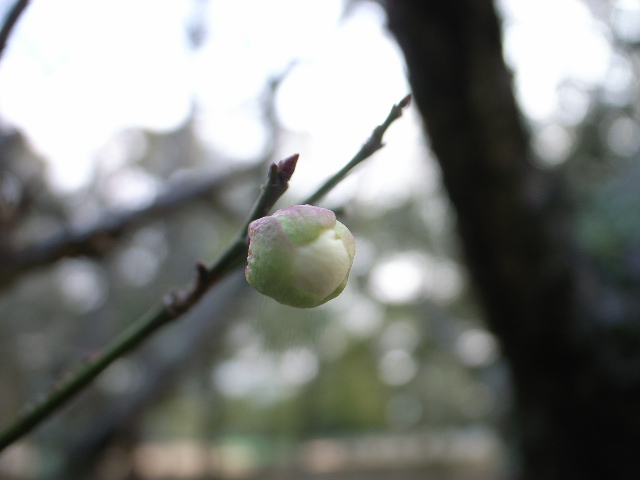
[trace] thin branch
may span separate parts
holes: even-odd
[[[9,37],[22,13],[29,4],[29,0],[17,0],[16,2],[7,15],[0,31],[0,57],[2,56]]]
[[[295,169],[298,155],[294,155],[276,164],[270,166],[267,180],[255,205],[232,243],[209,268],[198,262],[196,279],[193,286],[184,292],[166,296],[163,306],[157,306],[138,319],[101,351],[79,365],[77,369],[67,378],[54,387],[44,399],[32,406],[12,424],[0,433],[0,452],[33,429],[84,388],[114,361],[132,350],[159,329],[185,313],[198,302],[201,297],[227,274],[246,260],[248,247],[246,238],[248,227],[251,221],[265,216],[288,187],[288,183]],[[382,136],[391,123],[401,116],[402,109],[410,103],[408,95],[399,104],[395,105],[386,120],[374,130],[373,134],[356,155],[345,167],[332,177],[307,199],[306,204],[321,198],[343,178],[347,175],[348,171],[383,147]]]
[[[393,106],[385,121],[374,129],[370,137],[352,159],[339,171],[331,177],[310,196],[301,203],[304,204],[315,204],[344,179],[351,170],[360,163],[372,155],[378,150],[384,147],[383,136],[386,131],[393,122],[402,116],[403,111],[411,102],[411,95],[409,94],[402,99],[399,103]]]
[[[8,248],[0,251],[0,261],[4,267],[0,270],[0,288],[8,285],[25,273],[51,264],[62,258],[84,255],[91,256],[101,256],[115,244],[113,240],[128,231],[156,218],[161,218],[172,212],[185,207],[193,201],[202,198],[208,198],[217,193],[217,189],[226,187],[241,177],[251,175],[255,172],[255,166],[244,170],[239,170],[187,182],[180,186],[171,186],[151,204],[143,208],[122,212],[106,213],[97,223],[76,229],[67,229],[58,234],[19,249]]]
[[[288,181],[293,171],[285,170],[281,172],[278,166],[269,169],[269,178],[251,215],[233,243],[212,266],[209,270],[199,264],[196,285],[186,294],[182,296],[175,295],[171,303],[157,306],[139,318],[109,344],[104,350],[93,355],[91,359],[82,362],[70,376],[54,387],[43,400],[33,405],[11,425],[0,434],[0,451],[31,430],[84,388],[114,361],[127,353],[160,328],[187,311],[207,290],[241,261],[243,248],[246,249],[245,239],[247,226],[253,219],[263,215],[264,209],[273,206],[266,204],[267,200],[275,202],[286,190]],[[280,162],[283,167],[290,168],[290,163]]]
[[[245,222],[239,231],[235,239],[221,256],[217,262],[208,269],[204,263],[200,262],[196,264],[196,278],[193,286],[187,291],[172,294],[166,297],[164,301],[167,310],[172,316],[176,317],[184,313],[192,307],[206,292],[229,272],[246,260],[248,246],[246,241],[249,224],[253,221],[266,215],[276,202],[285,192],[288,188],[288,183],[295,170],[299,155],[295,154],[276,164],[272,163],[269,168],[267,181],[262,188],[262,192]]]
[[[130,426],[150,402],[157,402],[167,397],[184,373],[184,366],[193,365],[193,360],[215,348],[229,322],[234,318],[232,313],[250,288],[240,271],[236,270],[228,278],[201,301],[191,314],[188,321],[182,324],[180,334],[175,336],[170,350],[155,342],[142,352],[138,348],[135,353],[137,361],[142,362],[142,369],[146,372],[136,389],[128,394],[122,394],[114,401],[98,405],[92,409],[92,417],[77,436],[65,439],[63,455],[64,463],[57,468],[53,477],[65,478],[86,478],[89,472],[86,467],[94,465],[98,457],[111,442]]]

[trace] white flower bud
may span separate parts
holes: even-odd
[[[333,212],[323,208],[307,205],[296,205],[257,220],[249,224],[249,251],[246,277],[249,283],[261,293],[270,297],[281,303],[300,308],[311,308],[322,304],[338,296],[346,285],[355,253],[355,239],[345,226],[337,221]]]

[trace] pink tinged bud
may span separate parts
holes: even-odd
[[[346,285],[355,253],[355,239],[346,227],[335,219],[335,215],[332,211],[318,207],[307,205],[297,205],[276,212],[271,216],[264,217],[251,223],[249,227],[249,251],[246,277],[249,283],[261,293],[270,297],[283,304],[301,308],[310,308],[323,304],[339,295]]]

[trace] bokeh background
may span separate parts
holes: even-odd
[[[373,129],[409,90],[400,51],[385,28],[385,11],[374,2],[329,0],[127,0],[31,0],[0,62],[0,426],[5,425],[22,409],[168,293],[190,283],[196,259],[211,261],[233,236],[254,201],[269,163],[295,153],[302,155],[289,191],[277,206],[294,205],[351,158]],[[416,112],[411,109],[386,133],[386,147],[364,163],[323,201],[355,235],[358,249],[350,283],[340,298],[309,312],[282,306],[250,289],[239,271],[210,293],[197,309],[115,364],[58,415],[0,456],[0,477],[8,479],[378,479],[502,479],[517,457],[509,440],[511,396],[509,372],[496,339],[485,326],[460,256],[454,216]],[[637,163],[640,135],[636,105],[640,6],[639,1],[503,0],[497,3],[503,26],[504,52],[540,167],[565,171],[579,200],[575,228],[583,247],[616,285],[639,271],[637,249],[628,248],[638,237]]]

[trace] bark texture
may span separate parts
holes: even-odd
[[[640,476],[640,371],[638,334],[623,334],[611,325],[611,311],[603,306],[602,288],[572,240],[570,197],[560,176],[537,168],[530,158],[527,135],[512,93],[510,73],[503,62],[500,25],[491,0],[419,1],[389,0],[386,4],[389,26],[404,54],[415,101],[424,121],[426,132],[442,170],[444,182],[455,209],[466,260],[489,325],[498,336],[511,367],[516,395],[516,422],[521,455],[518,476],[523,479],[631,479]]]

